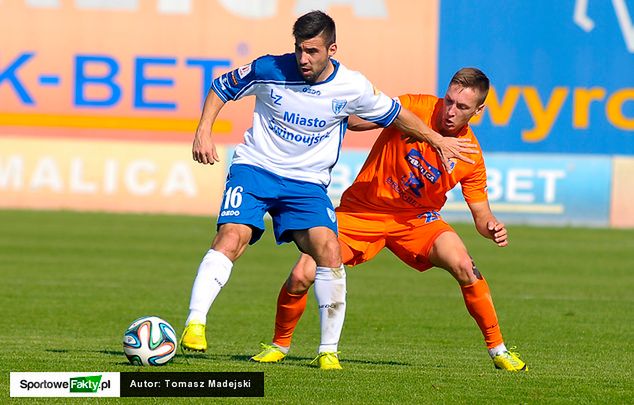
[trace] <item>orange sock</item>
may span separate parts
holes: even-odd
[[[278,296],[274,336],[273,343],[279,346],[286,347],[290,347],[292,336],[297,324],[305,309],[308,295],[307,292],[300,294],[291,294],[287,291],[285,283],[282,287]]]
[[[472,284],[461,287],[464,300],[469,313],[475,320],[481,330],[488,349],[503,343],[503,340],[496,313],[490,293],[490,290],[486,281],[482,278]]]

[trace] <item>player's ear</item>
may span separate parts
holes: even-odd
[[[481,105],[477,107],[474,113],[475,116],[479,116],[483,112],[485,108],[485,104],[481,104]]]
[[[328,47],[328,56],[330,57],[334,56],[337,51],[337,45],[335,42]]]

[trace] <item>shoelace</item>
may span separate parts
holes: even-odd
[[[507,359],[515,364],[516,360],[513,356],[517,357],[519,360],[521,357],[520,353],[513,351],[517,349],[517,347],[515,346],[513,346],[504,353],[502,354],[508,354]]]
[[[260,342],[261,349],[264,350],[274,349],[277,348],[277,347],[271,344],[263,343],[265,342]]]
[[[341,352],[339,351],[335,352],[323,352],[318,354],[317,357],[312,360],[309,364],[315,364],[318,360],[320,358],[324,356],[331,355],[332,355],[338,358],[338,354]]]

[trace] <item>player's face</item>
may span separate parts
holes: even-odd
[[[480,96],[477,91],[471,88],[466,88],[456,84],[451,84],[445,95],[443,103],[442,112],[439,117],[441,130],[448,135],[455,135],[466,125],[473,116],[479,114],[484,108],[484,104],[479,104]]]
[[[330,57],[334,55],[337,48],[336,44],[331,44],[328,48],[325,44],[324,39],[320,36],[319,36],[300,42],[295,42],[295,54],[299,71],[305,80],[312,83],[323,81],[331,74],[334,68],[330,61]]]

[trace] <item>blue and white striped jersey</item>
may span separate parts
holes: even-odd
[[[353,114],[383,126],[389,126],[400,112],[400,104],[377,90],[361,73],[349,70],[337,61],[332,60],[336,70],[324,82],[307,83],[299,73],[294,54],[290,53],[278,56],[267,55],[218,77],[213,81],[212,89],[223,101],[236,100],[249,95],[256,95],[256,100],[252,127],[244,133],[244,143],[236,147],[232,162],[257,166],[281,176],[298,180],[326,185],[330,184],[330,171],[337,161],[349,116]]]

